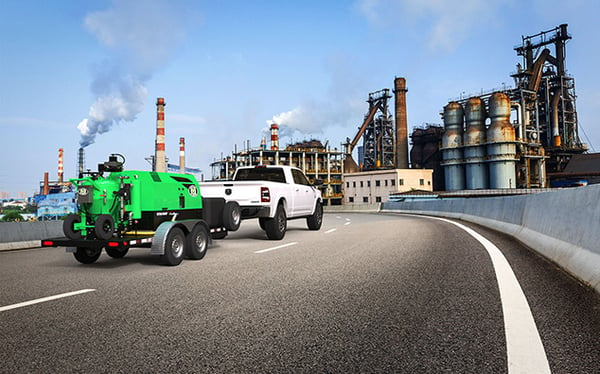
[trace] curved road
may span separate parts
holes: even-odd
[[[304,220],[292,221],[283,241],[267,241],[256,220],[243,222],[240,230],[213,244],[202,261],[185,260],[179,267],[164,267],[145,249],[132,249],[124,259],[111,259],[104,253],[96,264],[81,265],[62,249],[38,249],[0,253],[0,373],[59,372],[267,372],[528,373],[600,373],[600,296],[509,237],[476,225],[461,223],[484,237],[499,253],[491,252],[479,240],[451,222],[416,216],[326,213],[321,231],[308,231]]]

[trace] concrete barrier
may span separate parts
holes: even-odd
[[[600,293],[600,184],[583,187],[527,195],[485,198],[455,199],[420,201],[392,202],[383,204],[382,211],[393,211],[431,215],[455,218],[480,224],[508,234],[516,238],[526,245],[548,258]]]
[[[41,222],[0,222],[0,250],[6,250],[28,248],[33,248],[39,246],[40,240],[44,238],[63,236],[62,227],[62,221],[45,221]]]

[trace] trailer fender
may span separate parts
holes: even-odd
[[[162,222],[156,230],[152,241],[151,252],[152,255],[164,255],[164,250],[168,233],[177,223],[172,221],[166,221]]]

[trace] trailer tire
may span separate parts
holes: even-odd
[[[185,249],[187,257],[196,260],[202,259],[205,255],[208,247],[209,239],[209,232],[206,227],[201,223],[197,223],[194,227],[191,232],[187,234],[186,239],[186,244]]]
[[[183,232],[180,228],[176,227],[172,227],[167,234],[164,246],[164,253],[161,257],[163,264],[171,266],[175,266],[179,265],[182,261],[184,256],[185,251],[185,236]]]
[[[81,216],[74,214],[68,214],[63,222],[63,231],[66,237],[73,240],[77,240],[82,238],[81,231],[74,231],[74,224],[81,222]]]
[[[112,258],[121,258],[125,256],[128,252],[129,248],[127,248],[119,249],[110,247],[106,247],[105,250],[108,255]]]
[[[241,221],[241,212],[240,207],[238,203],[234,201],[230,201],[225,204],[223,211],[223,217],[222,215],[223,226],[229,231],[236,231],[239,229]]]
[[[317,201],[314,213],[306,219],[309,230],[318,230],[321,228],[323,217],[323,208],[320,202]]]
[[[90,264],[95,262],[100,256],[101,252],[101,248],[88,248],[78,247],[74,253],[75,259],[81,263],[86,264]]]
[[[114,220],[112,216],[107,214],[101,214],[96,220],[94,226],[94,232],[97,239],[106,240],[112,238],[114,229]]]
[[[277,207],[274,217],[270,218],[265,221],[265,231],[269,240],[281,240],[285,235],[287,227],[287,219],[285,210],[281,202]]]

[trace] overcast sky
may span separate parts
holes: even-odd
[[[93,169],[111,153],[121,153],[127,158],[126,168],[148,170],[151,166],[144,159],[154,153],[156,97],[166,98],[166,155],[178,164],[178,137],[186,137],[187,166],[202,168],[207,179],[211,177],[210,162],[243,147],[246,142],[257,148],[271,120],[279,121],[282,127],[282,148],[290,142],[316,138],[340,149],[340,144],[354,136],[368,108],[366,101],[369,92],[392,87],[395,76],[407,78],[408,129],[428,123],[441,123],[439,113],[449,100],[514,84],[510,75],[521,60],[513,49],[525,37],[567,23],[572,39],[567,44],[567,70],[575,79],[581,140],[600,152],[600,125],[597,120],[600,109],[600,41],[595,33],[600,0],[465,0],[461,1],[429,0],[282,1],[88,0],[4,0],[0,25],[0,157],[0,191],[35,193],[46,170],[56,180],[58,148],[65,149],[65,178],[75,177],[78,147],[86,145],[86,167]]]

